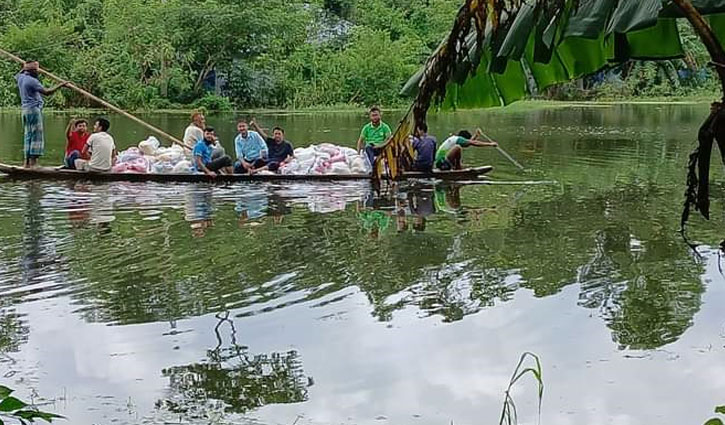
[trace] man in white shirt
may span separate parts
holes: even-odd
[[[106,172],[110,171],[116,160],[117,152],[113,137],[107,132],[110,127],[110,122],[104,118],[100,118],[95,121],[93,130],[94,132],[89,138],[84,148],[81,156],[90,155],[90,160],[77,159],[75,162],[76,169],[82,171]]]
[[[203,130],[206,126],[205,121],[205,117],[200,111],[194,111],[191,116],[191,122],[184,132],[183,141],[185,145],[191,149],[193,149],[197,142],[203,139],[204,135]]]
[[[193,150],[199,140],[200,141],[204,139],[204,132],[203,130],[206,126],[205,116],[199,111],[194,111],[191,116],[191,122],[184,132],[183,141],[186,146]],[[212,145],[212,159],[214,160],[222,157],[226,154],[224,148],[218,139],[217,139],[214,145]]]

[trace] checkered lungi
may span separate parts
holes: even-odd
[[[22,110],[22,120],[24,132],[24,155],[26,159],[41,157],[44,153],[44,140],[43,117],[41,108],[30,108]]]

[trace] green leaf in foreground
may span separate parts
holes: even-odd
[[[703,425],[724,425],[722,421],[718,418],[714,418],[709,420]]]
[[[48,422],[52,422],[53,419],[64,419],[64,417],[56,414],[38,411],[32,410],[25,410],[21,411],[17,411],[12,415],[32,422],[36,419],[42,419]]]
[[[724,414],[725,414],[725,405],[721,406],[717,406],[715,409],[715,413]]]
[[[13,390],[7,387],[0,385],[0,400],[3,399],[7,398],[13,391]]]
[[[14,397],[8,397],[0,402],[0,412],[12,412],[23,408],[27,406],[26,403]]]

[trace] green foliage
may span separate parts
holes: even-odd
[[[55,0],[40,2],[28,0],[0,0],[0,46],[24,58],[37,58],[43,67],[124,108],[163,108],[210,103],[210,109],[320,106],[346,103],[396,105],[407,101],[397,95],[404,81],[421,64],[447,31],[460,4],[460,0],[248,0],[206,0],[202,2],[188,2],[181,0]],[[0,65],[0,106],[19,105],[13,76],[20,66],[1,60]],[[47,100],[51,107],[95,106],[77,94],[64,90]],[[217,76],[224,99],[206,95],[213,72]]]
[[[47,422],[52,422],[53,419],[64,419],[64,417],[56,414],[41,411],[21,400],[10,395],[15,391],[7,387],[0,385],[0,424],[4,423],[2,418],[17,421],[24,425],[28,423],[34,423],[37,419],[41,419]]]
[[[229,111],[233,110],[233,106],[229,99],[225,97],[212,94],[206,94],[206,95],[194,103],[195,109],[202,109],[215,112],[218,111]]]

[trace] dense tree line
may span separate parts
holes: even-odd
[[[448,30],[460,2],[456,0],[209,0],[190,2],[178,0],[0,0],[0,46],[27,59],[37,59],[46,68],[113,102],[128,108],[167,108],[191,105],[205,105],[212,108],[297,107],[344,104],[398,104],[406,101],[397,95],[403,83],[423,62]],[[0,106],[18,105],[14,78],[19,65],[2,60],[0,64]],[[67,91],[51,100],[55,107],[89,106],[83,98]]]

